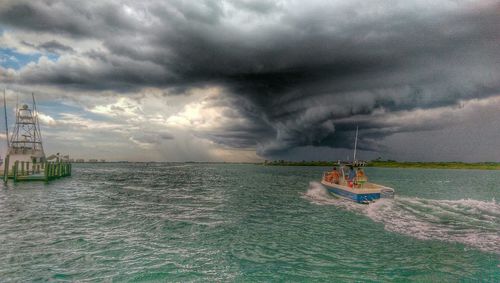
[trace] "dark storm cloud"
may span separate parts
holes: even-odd
[[[0,4],[0,19],[5,25],[26,30],[42,32],[50,32],[56,34],[62,34],[73,37],[83,37],[88,38],[101,37],[121,31],[134,31],[134,25],[119,13],[120,10],[116,3],[103,1],[99,3],[93,3],[82,1],[57,1],[52,0],[30,1],[8,1]]]
[[[87,89],[121,89],[153,86],[183,89],[203,85],[220,85],[233,94],[232,107],[248,120],[248,125],[229,125],[224,129],[198,133],[218,143],[237,148],[257,145],[261,156],[281,153],[293,147],[308,146],[352,147],[352,132],[358,124],[364,134],[359,147],[369,150],[380,150],[379,140],[394,133],[438,129],[446,124],[440,119],[423,125],[416,122],[398,123],[376,113],[393,113],[455,105],[461,101],[500,95],[500,58],[498,29],[500,25],[500,4],[495,1],[485,1],[479,4],[466,1],[442,1],[432,4],[416,1],[399,2],[385,1],[366,3],[349,2],[338,4],[315,2],[304,4],[291,1],[278,4],[272,1],[210,1],[192,2],[180,1],[135,3],[107,2],[97,5],[68,1],[16,1],[0,5],[0,22],[9,27],[101,41],[106,50],[95,50],[42,66],[21,71],[18,80],[23,83],[52,84]]]

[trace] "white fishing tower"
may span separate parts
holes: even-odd
[[[33,95],[33,105],[31,110],[27,104],[22,105],[22,107],[16,110],[16,122],[10,139],[8,152],[7,155],[9,156],[10,162],[21,161],[30,162],[34,164],[44,162],[45,160],[45,154],[43,148],[42,140],[36,108],[36,104]]]
[[[4,96],[5,116],[6,126],[7,148],[6,160],[8,159],[10,164],[15,164],[16,161],[24,163],[36,165],[46,161],[42,140],[34,95],[32,93],[32,100],[33,102],[31,110],[27,104],[23,104],[20,108],[16,106],[16,118],[14,128],[10,137],[8,131],[7,119],[5,101],[5,93]],[[10,172],[11,168],[5,170]]]

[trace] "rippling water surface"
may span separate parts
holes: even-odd
[[[500,282],[500,171],[394,169],[366,168],[371,180],[395,188],[398,196],[393,200],[384,200],[369,206],[355,204],[329,196],[318,182],[324,167],[267,167],[255,165],[177,163],[173,164],[82,164],[74,166],[72,177],[55,181],[46,185],[39,183],[11,183],[0,188],[0,281],[261,281],[441,281],[474,280]]]

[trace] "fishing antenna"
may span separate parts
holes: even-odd
[[[358,131],[358,126],[357,124],[356,132],[355,143],[354,147],[354,151],[353,162],[356,162],[356,153],[357,147]]]
[[[39,122],[37,109],[36,107],[36,103],[34,95],[34,93],[32,93],[33,107],[35,119],[36,127],[35,136],[37,133],[40,140],[40,149],[43,151],[42,137],[41,134]]]
[[[10,146],[9,139],[8,126],[7,115],[6,98],[6,91],[4,87],[4,94],[3,98],[4,104],[4,108],[5,124],[6,136],[7,148],[11,147]]]
[[[16,100],[16,113],[15,111],[16,119],[16,123],[15,121],[16,125],[17,125],[19,121],[19,116],[18,114],[19,110],[18,106],[19,102],[19,93],[17,93]],[[17,136],[19,132],[19,128],[17,127],[16,127],[14,128],[16,131],[16,128],[18,129],[17,130],[15,135]],[[14,137],[14,133],[11,137],[11,142],[12,144]]]

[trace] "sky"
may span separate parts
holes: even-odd
[[[352,158],[356,127],[359,127],[358,158],[367,160],[377,158],[407,161],[500,161],[500,1],[441,0],[369,1],[345,0],[321,1],[266,0],[142,1],[2,0],[0,4],[0,86],[6,90],[10,127],[13,120],[16,102],[31,102],[31,92],[36,96],[46,154],[58,152],[68,154],[73,158],[140,161],[205,161],[254,162],[277,159],[296,160],[334,160]]]

